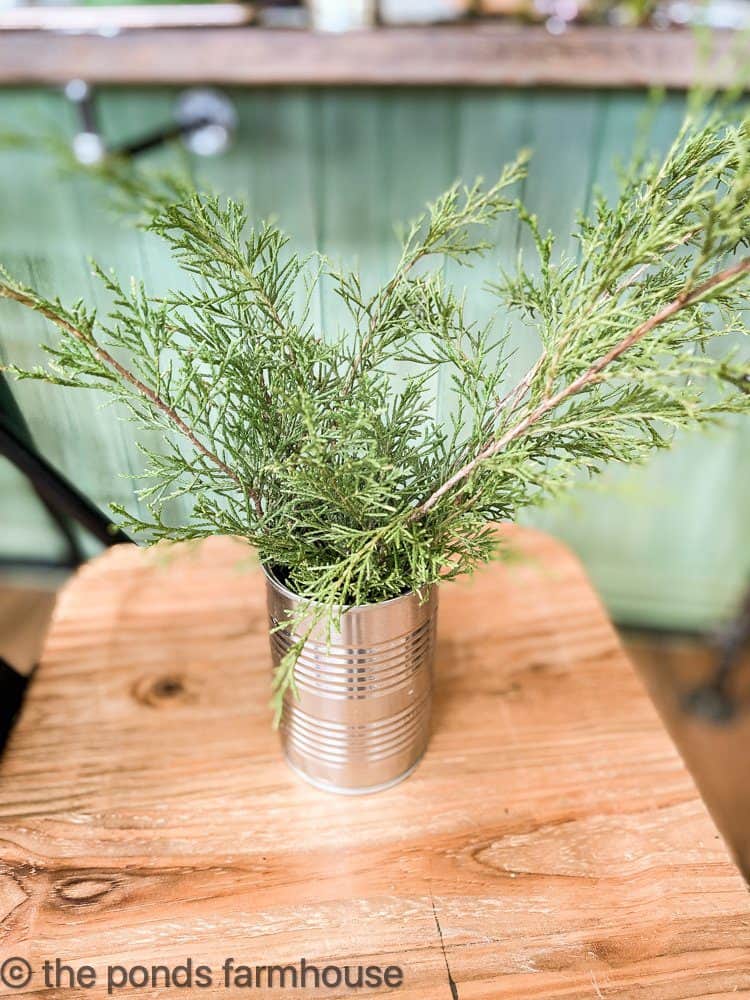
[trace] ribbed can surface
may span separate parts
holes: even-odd
[[[283,748],[289,764],[312,784],[330,791],[353,794],[377,791],[407,776],[425,752],[429,734],[438,596],[434,587],[423,603],[414,592],[380,603],[349,608],[342,613],[336,629],[329,633],[326,623],[316,625],[304,646],[295,670],[298,699],[290,691],[286,696],[280,727]],[[281,584],[272,574],[266,571],[268,611],[272,629],[306,603]],[[271,633],[271,650],[274,669],[299,636],[283,629]],[[304,635],[303,624],[296,627]]]

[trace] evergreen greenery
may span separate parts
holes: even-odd
[[[272,224],[249,228],[242,205],[175,183],[155,190],[117,167],[120,185],[141,199],[147,229],[161,237],[191,281],[189,288],[155,298],[138,282],[124,288],[111,274],[96,270],[114,298],[110,315],[100,318],[82,303],[66,306],[3,274],[0,295],[35,309],[57,326],[60,335],[47,368],[14,373],[70,386],[104,388],[142,428],[163,433],[163,448],[144,445],[148,524],[120,510],[123,524],[147,539],[192,539],[218,533],[241,536],[257,548],[263,562],[283,569],[290,587],[318,603],[316,614],[335,618],[337,606],[378,601],[470,571],[493,555],[495,541],[490,525],[567,488],[581,469],[593,474],[609,461],[636,462],[668,444],[675,429],[714,421],[722,413],[750,410],[750,363],[734,352],[704,350],[725,333],[749,333],[743,317],[750,260],[740,253],[750,237],[750,122],[687,121],[664,160],[636,164],[613,202],[598,195],[591,213],[577,222],[578,256],[567,257],[511,193],[526,171],[523,158],[507,167],[494,187],[451,187],[406,232],[393,274],[381,288],[368,293],[356,273],[337,270],[321,258],[302,259]],[[507,331],[499,324],[479,325],[468,320],[464,297],[444,279],[445,258],[465,264],[490,249],[481,230],[505,212],[519,216],[534,238],[538,260],[501,276],[487,294],[497,297],[502,315],[520,313],[540,343],[537,361],[517,385],[507,387]],[[321,282],[330,283],[346,305],[351,324],[342,332],[315,329],[310,306]],[[440,371],[452,397],[452,418],[438,423],[433,407]],[[291,683],[298,643],[277,672],[277,702]],[[190,498],[190,523],[176,523],[169,509],[177,497]]]

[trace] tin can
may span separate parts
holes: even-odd
[[[421,595],[411,592],[384,602],[341,609],[334,616],[335,627],[329,628],[328,619],[315,624],[301,651],[295,670],[297,697],[290,691],[286,693],[280,724],[283,751],[289,764],[304,780],[323,790],[346,794],[362,794],[382,790],[404,779],[415,769],[427,746],[429,736],[438,598],[436,587]],[[292,631],[276,627],[302,608],[312,611],[312,605],[286,588],[273,573],[265,569],[273,667],[277,667],[288,650],[307,630],[303,619]]]

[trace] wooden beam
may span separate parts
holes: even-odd
[[[643,88],[654,85],[674,89],[688,88],[699,78],[717,85],[736,83],[738,71],[731,52],[738,36],[727,32],[714,33],[714,54],[703,60],[693,34],[687,30],[616,29],[600,27],[577,27],[560,36],[551,36],[544,28],[482,22],[457,26],[381,29],[338,35],[251,27],[122,31],[115,36],[57,34],[46,30],[0,32],[0,85],[60,84],[76,76],[94,83],[131,85],[208,83],[250,86],[425,86]]]

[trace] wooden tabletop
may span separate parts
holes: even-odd
[[[98,33],[74,34],[45,31],[0,31],[0,84],[63,84],[76,77],[93,84],[206,84],[251,86],[435,86],[446,85],[524,87],[553,86],[596,88],[687,88],[699,81],[716,87],[746,82],[747,39],[726,30],[697,38],[692,31],[575,26],[555,37],[543,27],[485,21],[446,26],[385,28],[340,34],[248,27],[211,27],[121,31],[110,38]]]
[[[33,980],[14,996],[104,997],[106,965],[180,965],[189,956],[213,970],[214,986],[182,995],[280,998],[382,995],[382,991],[227,989],[219,979],[225,957],[241,964],[397,965],[405,981],[392,995],[413,1000],[482,1000],[734,997],[750,993],[750,909],[746,889],[577,561],[557,543],[538,533],[514,532],[519,558],[442,589],[434,734],[426,757],[412,778],[388,792],[353,800],[317,792],[293,777],[280,756],[268,709],[269,660],[262,581],[238,543],[219,539],[170,558],[121,546],[85,567],[63,594],[43,661],[0,770],[0,962],[17,955],[31,962]],[[93,989],[45,988],[39,971],[45,958],[95,969]],[[131,990],[131,996],[168,997],[175,990]]]

